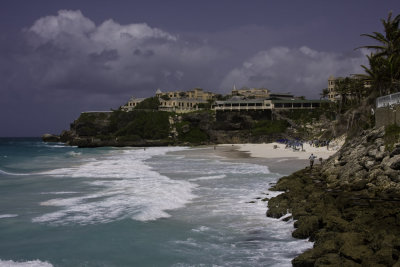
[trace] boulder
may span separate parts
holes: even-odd
[[[390,157],[392,157],[396,155],[399,155],[400,153],[400,146],[396,146],[392,151],[390,154]]]
[[[400,155],[396,155],[392,157],[391,157],[384,162],[384,166],[385,165],[391,168],[392,169],[396,170],[400,170]],[[387,158],[386,156],[385,160]]]
[[[298,256],[294,259],[292,261],[292,266],[295,267],[314,267],[314,265],[316,260],[314,257],[313,252],[312,250],[308,250]]]
[[[45,142],[60,142],[60,137],[57,135],[51,134],[45,133],[47,134],[42,135],[42,140]]]
[[[317,216],[304,216],[302,217],[301,217],[295,222],[294,227],[297,228],[292,234],[293,237],[298,238],[307,238],[309,237],[319,229],[319,220]]]
[[[331,267],[342,266],[341,258],[340,258],[339,254],[335,253],[329,253],[322,256],[315,261],[315,266],[321,267],[326,266],[326,267],[331,266]]]
[[[343,255],[346,259],[350,259],[356,263],[361,264],[363,260],[364,259],[373,255],[373,251],[363,244],[363,239],[361,234],[353,232],[348,232],[340,234],[340,239],[343,243],[343,245],[341,246],[339,251],[341,255]]]

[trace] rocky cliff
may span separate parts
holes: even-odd
[[[271,189],[286,192],[269,201],[267,216],[278,218],[290,212],[294,220],[295,230],[292,235],[297,238],[309,238],[314,242],[314,248],[300,255],[292,261],[294,266],[400,266],[400,144],[397,136],[394,142],[389,144],[384,127],[375,130],[364,131],[358,136],[345,144],[336,154],[326,161],[312,169],[306,168],[282,179]]]
[[[154,111],[135,111],[129,112],[116,111],[112,112],[100,112],[82,113],[80,117],[72,123],[68,131],[63,131],[60,136],[45,134],[43,140],[49,142],[61,142],[82,147],[121,146],[148,146],[212,144],[229,143],[253,143],[270,142],[280,138],[293,136],[294,130],[285,119],[271,120],[267,113],[253,114],[226,112],[217,115],[212,112],[197,112],[180,115],[166,112]]]

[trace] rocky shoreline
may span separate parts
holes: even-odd
[[[384,137],[385,133],[384,128],[366,131],[343,146],[341,150],[320,165],[315,166],[312,170],[308,167],[281,179],[270,189],[285,192],[269,200],[267,216],[280,218],[290,212],[295,221],[294,225],[296,229],[292,234],[294,238],[308,238],[314,242],[314,247],[295,258],[292,262],[293,266],[400,266],[400,143],[395,144],[390,151],[385,145]]]

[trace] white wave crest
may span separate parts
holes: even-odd
[[[69,151],[71,152],[67,152],[66,155],[69,157],[78,157],[82,155],[82,153],[80,152]]]
[[[29,174],[14,173],[7,172],[0,169],[0,175],[7,175],[18,176],[22,176],[31,175]]]
[[[52,267],[53,265],[47,262],[43,262],[39,260],[28,261],[22,262],[17,262],[10,260],[0,260],[0,266],[3,267]]]
[[[150,148],[145,150],[121,150],[116,154],[102,160],[90,162],[73,168],[58,169],[45,173],[51,176],[58,177],[66,177],[85,178],[86,183],[92,186],[101,187],[99,191],[76,197],[48,199],[40,204],[45,206],[61,207],[58,211],[42,215],[33,219],[33,222],[57,224],[68,224],[73,223],[82,224],[105,223],[126,218],[131,218],[135,220],[146,221],[170,216],[166,211],[182,207],[196,196],[191,191],[197,186],[187,181],[173,180],[154,171],[144,161],[155,155],[160,155],[170,151],[182,150],[184,148]]]
[[[61,191],[59,192],[43,192],[39,194],[44,195],[57,195],[72,194],[76,194],[79,192],[69,191]]]
[[[226,175],[224,174],[220,175],[210,176],[206,176],[195,178],[189,179],[189,181],[196,181],[207,180],[222,179],[226,177]]]
[[[9,218],[17,217],[19,215],[15,214],[0,214],[0,219]]]

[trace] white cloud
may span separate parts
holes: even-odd
[[[195,83],[199,84],[203,74],[213,72],[209,67],[224,54],[203,43],[189,43],[172,34],[157,28],[151,27],[145,23],[122,25],[111,19],[105,21],[98,25],[83,15],[80,11],[60,10],[57,15],[40,18],[29,28],[25,32],[32,50],[23,60],[25,65],[36,65],[32,72],[32,78],[37,85],[42,88],[55,88],[62,90],[100,91],[113,93],[130,91],[134,94],[140,91],[149,90],[165,86],[183,88],[192,84],[194,79],[200,79]],[[166,71],[175,75],[164,75]]]
[[[360,65],[366,63],[366,59],[363,51],[354,52],[350,55],[345,55],[338,53],[317,51],[305,46],[298,48],[276,47],[263,51],[259,52],[244,62],[241,67],[232,69],[226,76],[221,83],[221,87],[230,88],[234,83],[238,87],[246,86],[249,87],[265,87],[270,89],[275,92],[291,92],[298,95],[305,95],[309,97],[317,97],[323,88],[327,88],[327,79],[331,74],[336,76],[340,75],[344,76],[362,72]]]

